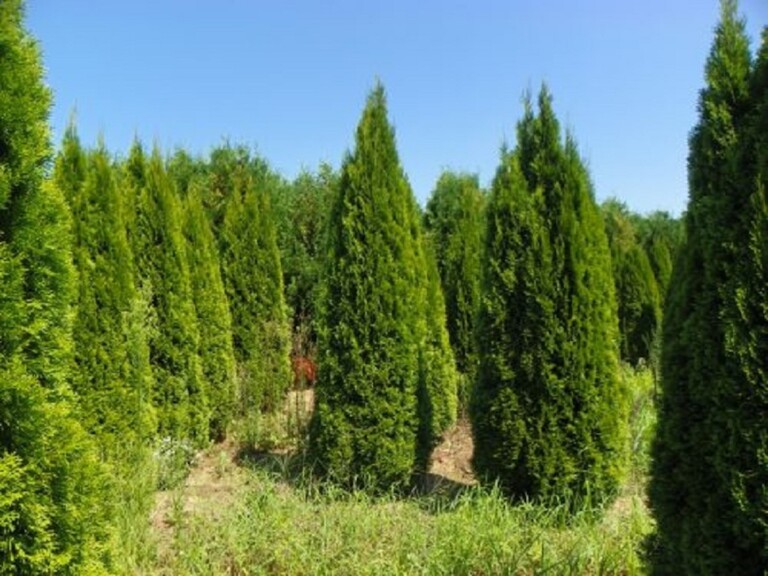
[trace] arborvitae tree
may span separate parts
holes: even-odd
[[[129,220],[127,228],[132,238],[139,287],[149,294],[155,325],[150,332],[150,359],[155,379],[154,398],[160,434],[180,439],[188,439],[200,444],[208,440],[209,406],[198,353],[199,335],[186,248],[182,230],[183,221],[181,205],[173,182],[167,173],[162,159],[156,150],[147,161],[140,145],[136,143],[126,163],[126,196],[134,202],[134,221]]]
[[[339,177],[330,166],[323,164],[317,173],[303,172],[288,186],[276,188],[281,192],[272,196],[285,286],[286,300],[292,315],[292,326],[294,334],[294,352],[303,356],[311,355],[316,343],[316,337],[314,325],[317,316],[316,309],[321,275],[322,259],[328,217],[333,193]]]
[[[589,497],[599,500],[614,493],[622,477],[626,450],[626,400],[619,383],[616,311],[607,242],[585,170],[570,136],[563,146],[546,87],[539,96],[539,115],[534,116],[528,101],[524,118],[518,126],[518,147],[515,153],[503,153],[489,202],[478,333],[480,366],[470,411],[475,441],[474,467],[484,480],[497,480],[512,497]]]
[[[222,275],[232,317],[233,341],[240,388],[239,410],[244,414],[255,410],[273,410],[279,407],[290,380],[290,334],[284,297],[280,258],[268,191],[260,188],[256,188],[249,159],[234,149],[221,149],[213,154],[209,186],[218,186],[216,194],[222,196],[223,215],[218,228]]]
[[[670,280],[674,260],[682,241],[683,231],[682,220],[673,218],[666,212],[658,211],[643,217],[635,218],[634,223],[637,233],[639,242],[645,251],[654,274],[659,291],[660,302],[663,306]]]
[[[72,382],[83,410],[84,424],[89,432],[96,434],[105,450],[112,454],[127,444],[153,436],[156,428],[152,406],[152,375],[149,361],[145,327],[141,315],[133,312],[143,304],[135,285],[133,256],[127,241],[124,216],[125,211],[109,157],[102,147],[88,154],[82,149],[74,128],[70,127],[67,131],[54,171],[54,183],[66,197],[73,215],[74,226],[73,253],[78,278],[77,309],[74,324],[75,356],[76,367]]]
[[[689,200],[684,243],[674,268],[665,310],[662,356],[662,390],[650,488],[651,504],[659,527],[653,567],[658,574],[760,574],[768,567],[768,531],[766,522],[768,471],[765,458],[768,448],[764,417],[768,411],[766,367],[768,344],[768,302],[765,279],[766,211],[764,182],[756,171],[760,158],[765,159],[765,92],[754,83],[750,94],[751,57],[744,22],[738,18],[736,1],[722,1],[721,18],[706,66],[706,86],[699,95],[699,121],[689,141]]]
[[[613,199],[608,199],[601,207],[611,252],[612,265],[618,308],[619,331],[621,340],[620,347],[622,359],[635,366],[641,359],[649,360],[656,331],[661,319],[661,305],[657,283],[647,255],[639,243],[626,206]]]
[[[425,225],[436,255],[436,259],[445,300],[448,330],[458,369],[463,374],[460,398],[462,408],[467,406],[469,390],[469,382],[473,381],[477,366],[477,357],[475,339],[475,324],[480,294],[480,258],[482,247],[484,198],[476,176],[446,172],[440,177],[426,207]]]
[[[433,404],[423,375],[427,326],[427,275],[414,198],[399,162],[393,130],[388,121],[384,90],[379,84],[370,95],[357,130],[355,150],[343,162],[341,178],[330,215],[328,252],[325,263],[322,314],[319,333],[319,368],[315,410],[311,426],[310,446],[320,472],[344,484],[360,484],[376,490],[407,483],[415,466],[419,449],[430,442],[418,438],[420,427],[419,411],[424,415]],[[420,393],[422,410],[416,409]],[[422,426],[423,433],[432,426]]]
[[[209,221],[202,204],[201,191],[198,183],[193,182],[186,191],[184,232],[186,239],[193,298],[200,333],[199,350],[211,413],[210,434],[213,439],[223,440],[234,414],[236,389],[235,384],[235,360],[232,339],[232,326],[229,307],[221,275],[217,247],[211,230]]]
[[[95,452],[72,410],[74,399],[69,388],[73,345],[71,331],[74,278],[71,259],[70,217],[65,201],[54,187],[42,185],[43,169],[50,156],[47,119],[51,95],[42,83],[42,69],[36,44],[23,30],[21,1],[11,0],[0,4],[0,98],[3,118],[0,133],[0,332],[0,543],[0,572],[14,574],[69,573],[101,569],[102,552],[106,541],[101,468],[94,458]]]

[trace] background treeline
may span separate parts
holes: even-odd
[[[489,191],[471,173],[442,173],[423,211],[419,207],[400,163],[383,87],[377,84],[366,102],[353,144],[338,172],[326,165],[287,181],[249,148],[224,143],[202,158],[181,150],[169,155],[136,142],[124,158],[81,143],[72,124],[55,155],[48,137],[49,91],[44,87],[38,49],[23,29],[20,0],[0,3],[0,98],[3,102],[0,160],[0,573],[94,573],[115,569],[130,572],[120,559],[126,509],[146,518],[154,489],[177,482],[167,461],[185,460],[208,443],[233,437],[247,448],[259,442],[261,415],[279,410],[292,383],[291,356],[318,363],[316,402],[305,449],[314,474],[348,487],[387,492],[409,488],[428,467],[433,446],[462,413],[469,416],[474,438],[476,475],[514,500],[567,501],[569,506],[602,505],[616,495],[627,473],[631,397],[620,364],[660,366],[661,409],[650,494],[660,531],[649,549],[658,572],[756,573],[766,566],[766,376],[768,309],[765,286],[768,35],[754,61],[733,1],[725,1],[700,100],[700,120],[691,137],[689,210],[681,221],[661,212],[640,216],[613,198],[599,206],[573,133],[562,134],[547,87],[526,99],[514,142],[504,147]]]

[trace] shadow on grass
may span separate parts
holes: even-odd
[[[235,460],[238,465],[246,469],[265,473],[309,498],[322,496],[334,500],[346,500],[350,498],[364,497],[374,501],[391,502],[395,501],[416,503],[423,511],[432,514],[437,514],[451,510],[467,495],[479,491],[478,487],[454,481],[442,475],[431,473],[420,473],[414,474],[409,485],[384,493],[375,493],[360,487],[346,487],[316,475],[309,456],[304,451],[266,450],[242,446],[236,454]]]

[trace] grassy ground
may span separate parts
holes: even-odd
[[[407,497],[372,497],[365,494],[344,492],[310,479],[293,451],[307,413],[291,408],[283,418],[260,424],[261,429],[252,435],[266,444],[270,452],[238,452],[233,444],[215,446],[199,457],[187,480],[177,487],[157,494],[155,508],[147,527],[128,537],[141,541],[126,547],[127,557],[119,560],[126,573],[139,574],[489,574],[644,574],[641,554],[643,541],[654,528],[644,498],[648,446],[654,427],[653,384],[649,371],[624,371],[633,396],[632,429],[632,467],[622,494],[611,505],[573,512],[572,503],[510,505],[495,489],[475,487],[467,473],[468,462],[450,460],[469,459],[467,428],[457,428],[437,451],[428,489]]]

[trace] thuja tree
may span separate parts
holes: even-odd
[[[139,286],[150,298],[153,324],[149,340],[150,360],[155,380],[154,397],[159,434],[203,444],[208,438],[209,406],[198,353],[199,335],[183,229],[183,213],[173,181],[166,171],[162,159],[157,150],[147,159],[140,144],[136,143],[124,165],[124,182],[126,197],[133,206],[134,212],[127,225],[136,262],[136,275]]]
[[[315,328],[316,310],[321,274],[323,249],[332,196],[339,176],[327,165],[321,165],[317,173],[303,172],[289,185],[275,188],[280,192],[273,195],[273,206],[275,210],[278,238],[285,284],[286,301],[291,312],[295,352],[302,355],[311,355],[316,342]]]
[[[95,458],[95,451],[79,423],[69,385],[73,348],[71,328],[75,278],[72,269],[70,218],[65,201],[54,187],[43,184],[43,169],[51,154],[47,121],[51,95],[42,83],[42,69],[36,44],[23,29],[22,2],[11,0],[0,3],[0,101],[2,105],[2,129],[0,133],[0,336],[0,543],[0,572],[18,574],[69,573],[104,570],[102,563],[106,539],[102,470]]]
[[[70,127],[67,131],[55,165],[53,181],[66,198],[73,216],[73,251],[78,280],[74,332],[76,369],[71,383],[79,398],[87,429],[98,436],[101,443],[108,452],[113,452],[117,447],[151,437],[155,431],[152,404],[152,379],[145,326],[140,310],[146,305],[135,286],[133,256],[127,240],[124,215],[126,210],[121,197],[114,168],[106,151],[101,147],[91,152],[82,149],[74,127]]]
[[[621,358],[634,366],[642,359],[649,360],[653,341],[661,319],[661,305],[658,285],[647,254],[638,241],[636,232],[626,206],[611,198],[602,204],[601,208],[609,241],[618,312]]]
[[[498,482],[512,497],[564,497],[602,499],[613,495],[622,477],[626,450],[626,399],[619,382],[616,313],[607,239],[592,195],[587,173],[570,138],[563,144],[546,87],[539,95],[539,114],[534,116],[530,102],[526,102],[526,114],[518,126],[518,147],[513,153],[504,152],[492,188],[488,209],[478,326],[479,370],[470,410],[475,442],[474,466],[481,479]]]
[[[657,211],[645,216],[635,218],[633,222],[637,232],[638,240],[645,251],[654,274],[659,291],[660,302],[663,306],[670,280],[674,260],[683,238],[683,227],[681,219],[671,217],[667,212]]]
[[[706,66],[706,84],[699,98],[699,120],[689,140],[689,201],[685,221],[685,239],[673,271],[665,310],[662,355],[662,390],[650,488],[651,504],[659,526],[653,567],[658,574],[758,574],[768,565],[768,533],[766,525],[768,470],[765,458],[768,448],[764,417],[767,411],[768,298],[766,294],[766,162],[766,47],[764,42],[754,73],[744,22],[738,18],[736,1],[725,1],[721,4],[721,17]]]
[[[459,401],[464,409],[468,400],[469,384],[474,378],[477,362],[475,334],[475,324],[480,292],[480,256],[482,248],[484,198],[476,176],[446,172],[440,177],[426,207],[424,222],[433,247],[445,302],[447,326],[458,369],[463,375]]]
[[[199,353],[211,411],[210,434],[213,439],[222,440],[234,415],[236,390],[235,385],[235,360],[232,339],[232,326],[229,306],[221,276],[217,246],[210,227],[210,222],[204,210],[200,184],[192,182],[186,190],[184,202],[184,232],[186,240],[192,292],[199,330]]]
[[[290,333],[284,296],[281,263],[268,191],[262,180],[254,174],[254,163],[243,149],[222,148],[212,154],[208,194],[218,199],[214,213],[214,224],[221,210],[221,220],[217,227],[223,281],[231,312],[234,350],[237,365],[240,390],[238,410],[244,414],[256,411],[277,409],[290,382]]]
[[[450,408],[444,408],[445,392],[439,388],[440,378],[434,374],[435,366],[426,364],[429,333],[427,308],[428,282],[419,218],[413,196],[399,162],[393,130],[388,121],[384,90],[379,84],[370,95],[357,130],[354,151],[345,158],[330,216],[328,251],[326,255],[319,336],[319,369],[315,411],[311,426],[310,447],[321,473],[348,485],[358,482],[375,490],[405,484],[431,444],[436,424]],[[435,315],[443,303],[435,302]]]

